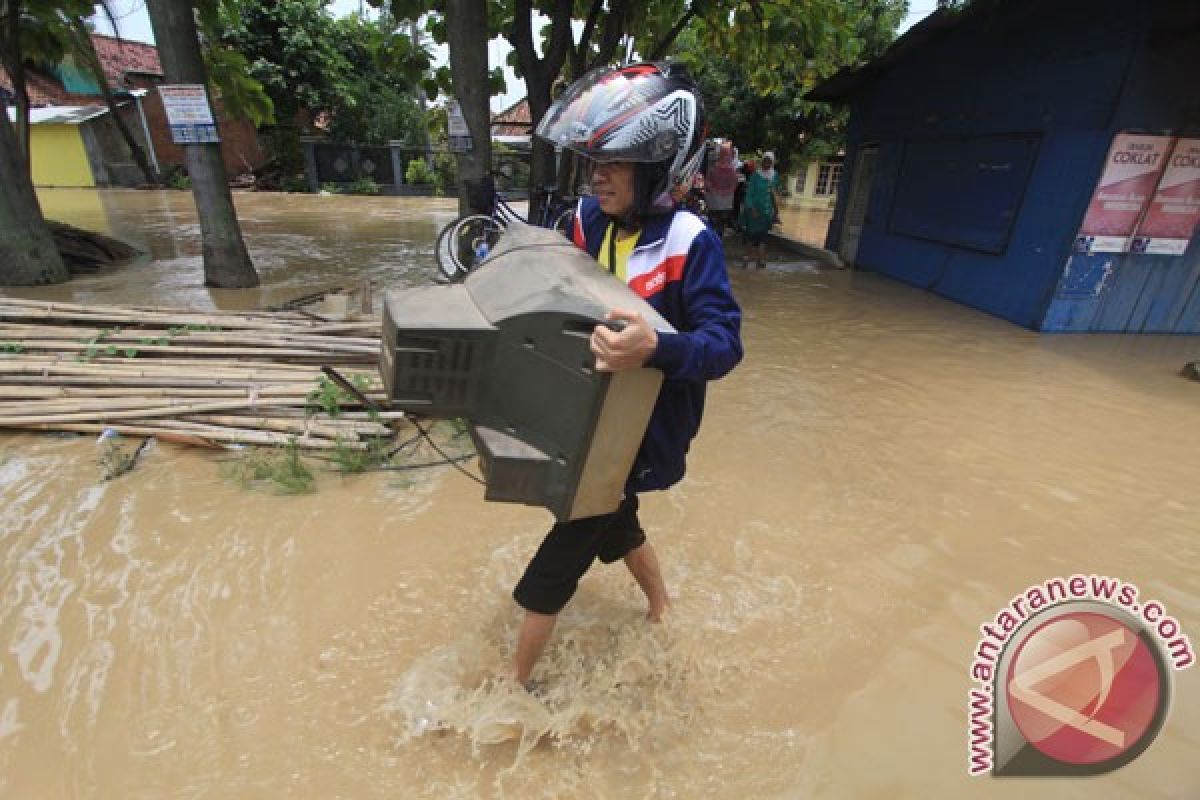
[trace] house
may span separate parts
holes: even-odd
[[[783,204],[786,208],[809,210],[830,210],[835,206],[842,177],[844,154],[838,154],[827,159],[804,162],[785,176],[787,194],[783,198]]]
[[[1190,0],[1146,0],[1134,9],[1120,0],[974,0],[961,9],[941,9],[910,30],[876,61],[834,76],[807,95],[813,100],[849,104],[846,173],[826,244],[845,260],[1040,331],[1200,332],[1200,247],[1195,225],[1200,218],[1200,82],[1200,4]]]
[[[90,73],[69,57],[52,67],[27,69],[27,87],[33,112],[31,116],[30,147],[34,184],[41,186],[132,186],[144,181],[109,114],[101,90]],[[161,170],[184,165],[183,149],[172,142],[160,98],[154,88],[164,81],[155,46],[94,33],[92,39],[110,88],[118,98],[118,111],[134,137]],[[215,104],[222,137],[221,149],[228,174],[235,175],[260,167],[268,158],[251,123],[222,116],[219,99]],[[0,96],[10,100],[14,90],[6,72],[0,67]]]
[[[125,155],[124,143],[116,140],[112,126],[107,124],[109,109],[104,105],[66,106],[57,105],[32,108],[30,114],[30,129],[31,172],[35,186],[52,187],[90,187],[112,185],[136,185],[138,181],[134,164],[122,164],[118,159]],[[16,108],[8,107],[8,120],[15,123]]]
[[[493,142],[503,144],[518,150],[528,151],[530,147],[531,137],[533,127],[530,106],[527,98],[523,98],[505,109],[492,115],[491,122],[491,134]]]

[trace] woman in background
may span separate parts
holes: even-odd
[[[745,195],[742,201],[739,222],[748,248],[743,257],[743,268],[749,268],[752,251],[759,269],[766,268],[766,235],[774,223],[775,207],[771,181],[765,176],[762,170],[756,170],[747,176]],[[764,158],[764,168],[768,164]]]

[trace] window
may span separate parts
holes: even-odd
[[[898,234],[992,254],[1001,254],[1006,250],[1010,234],[1019,213],[1025,191],[1040,145],[1038,134],[993,134],[973,137],[951,137],[908,140],[893,199],[888,230]]]
[[[804,193],[809,165],[804,163],[801,167],[795,182],[795,193],[800,196]]]
[[[815,190],[816,196],[828,196],[836,193],[839,185],[842,171],[842,163],[826,163],[820,165]]]

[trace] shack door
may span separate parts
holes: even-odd
[[[846,216],[839,255],[846,264],[851,265],[855,262],[862,233],[866,221],[870,189],[872,184],[878,152],[878,145],[869,145],[861,148],[858,152],[852,179],[851,193],[848,200]]]

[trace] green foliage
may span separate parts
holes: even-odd
[[[286,192],[309,192],[309,186],[306,178],[302,175],[291,175],[286,177],[281,181],[280,190]]]
[[[368,440],[366,449],[362,449],[351,447],[348,442],[338,439],[331,453],[331,459],[335,465],[335,471],[352,474],[359,473],[384,465],[388,462],[390,442],[380,437],[373,437]]]
[[[291,439],[283,448],[251,448],[246,450],[241,457],[223,465],[222,471],[226,478],[245,488],[269,488],[277,494],[304,494],[314,491],[314,477],[301,458],[295,439]]]
[[[705,21],[683,32],[677,42],[677,57],[692,69],[705,97],[711,135],[731,137],[742,152],[774,150],[782,166],[827,157],[840,149],[847,116],[846,110],[804,100],[803,94],[843,67],[853,66],[882,53],[893,39],[908,6],[904,0],[824,0],[802,3],[796,1],[777,4],[740,4],[733,12],[733,25],[722,28]]]
[[[781,157],[805,148],[836,147],[844,118],[837,112],[802,101],[803,93],[842,66],[853,65],[883,51],[907,9],[907,0],[610,0],[603,2],[554,3],[544,0],[520,8],[514,0],[488,0],[486,27],[475,20],[447,20],[444,3],[427,0],[371,0],[400,18],[424,18],[426,30],[436,42],[446,44],[449,24],[464,25],[464,36],[483,42],[501,35],[513,46],[507,62],[527,83],[534,112],[548,105],[557,86],[581,76],[588,69],[618,62],[620,42],[632,36],[634,53],[645,60],[679,56],[699,71],[708,71],[708,99],[723,130],[749,149],[772,147]],[[451,85],[448,68],[427,78],[427,92],[448,91]],[[534,141],[535,182],[549,181],[554,175],[541,175],[544,146]],[[529,7],[543,23],[531,26],[523,17]]]
[[[324,412],[331,417],[338,417],[344,405],[357,405],[359,401],[349,392],[327,376],[323,374],[318,377],[316,386],[309,393],[306,397],[306,407],[310,413]],[[360,392],[366,392],[370,387],[370,380],[363,373],[352,375],[349,382]]]
[[[251,104],[242,102],[243,97],[253,100],[252,85],[262,86],[277,126],[263,137],[283,174],[295,175],[303,170],[300,134],[311,130],[319,114],[327,115],[329,134],[333,140],[378,146],[397,139],[414,143],[423,142],[423,117],[413,91],[429,70],[430,56],[388,13],[371,22],[355,15],[334,19],[328,10],[328,0],[204,0],[216,9],[210,16],[215,50],[223,49],[234,55],[222,56],[209,66],[213,74],[222,76],[223,94],[229,92],[239,108]],[[250,117],[260,124],[266,119],[261,114]]]
[[[423,158],[418,158],[409,162],[405,171],[405,181],[410,184],[426,185],[435,184],[436,174]]]
[[[413,146],[424,142],[424,119],[414,91],[429,69],[429,56],[419,42],[415,42],[385,14],[373,23],[353,15],[334,21],[336,47],[350,67],[339,83],[339,90],[328,109],[331,113],[330,135],[334,140],[371,145],[383,145],[392,140],[401,140]]]
[[[83,363],[89,362],[100,355],[117,355],[118,349],[116,345],[104,345],[105,340],[108,336],[118,333],[121,329],[102,329],[93,337],[83,342],[88,346],[76,357],[76,361]]]
[[[20,344],[16,342],[4,342],[0,344],[0,353],[4,353],[19,354],[24,352],[25,348]]]
[[[181,170],[174,170],[166,177],[166,184],[169,188],[179,190],[191,190],[191,179],[186,173]]]
[[[228,47],[220,46],[211,46],[204,49],[204,57],[209,80],[219,93],[224,111],[233,117],[248,120],[257,127],[276,122],[274,103],[259,80],[251,75],[250,65],[244,55]]]
[[[382,187],[377,182],[370,178],[364,177],[350,183],[345,186],[342,190],[344,193],[366,195],[378,195]]]
[[[316,111],[328,107],[340,79],[350,66],[336,47],[334,21],[327,11],[323,0],[224,0],[220,6],[216,23],[219,42],[238,53],[248,62],[248,75],[258,81],[272,100],[277,118],[286,123],[302,110]]]
[[[434,166],[433,183],[438,194],[443,194],[454,189],[457,184],[457,160],[453,154],[448,152],[438,152],[434,157]]]

